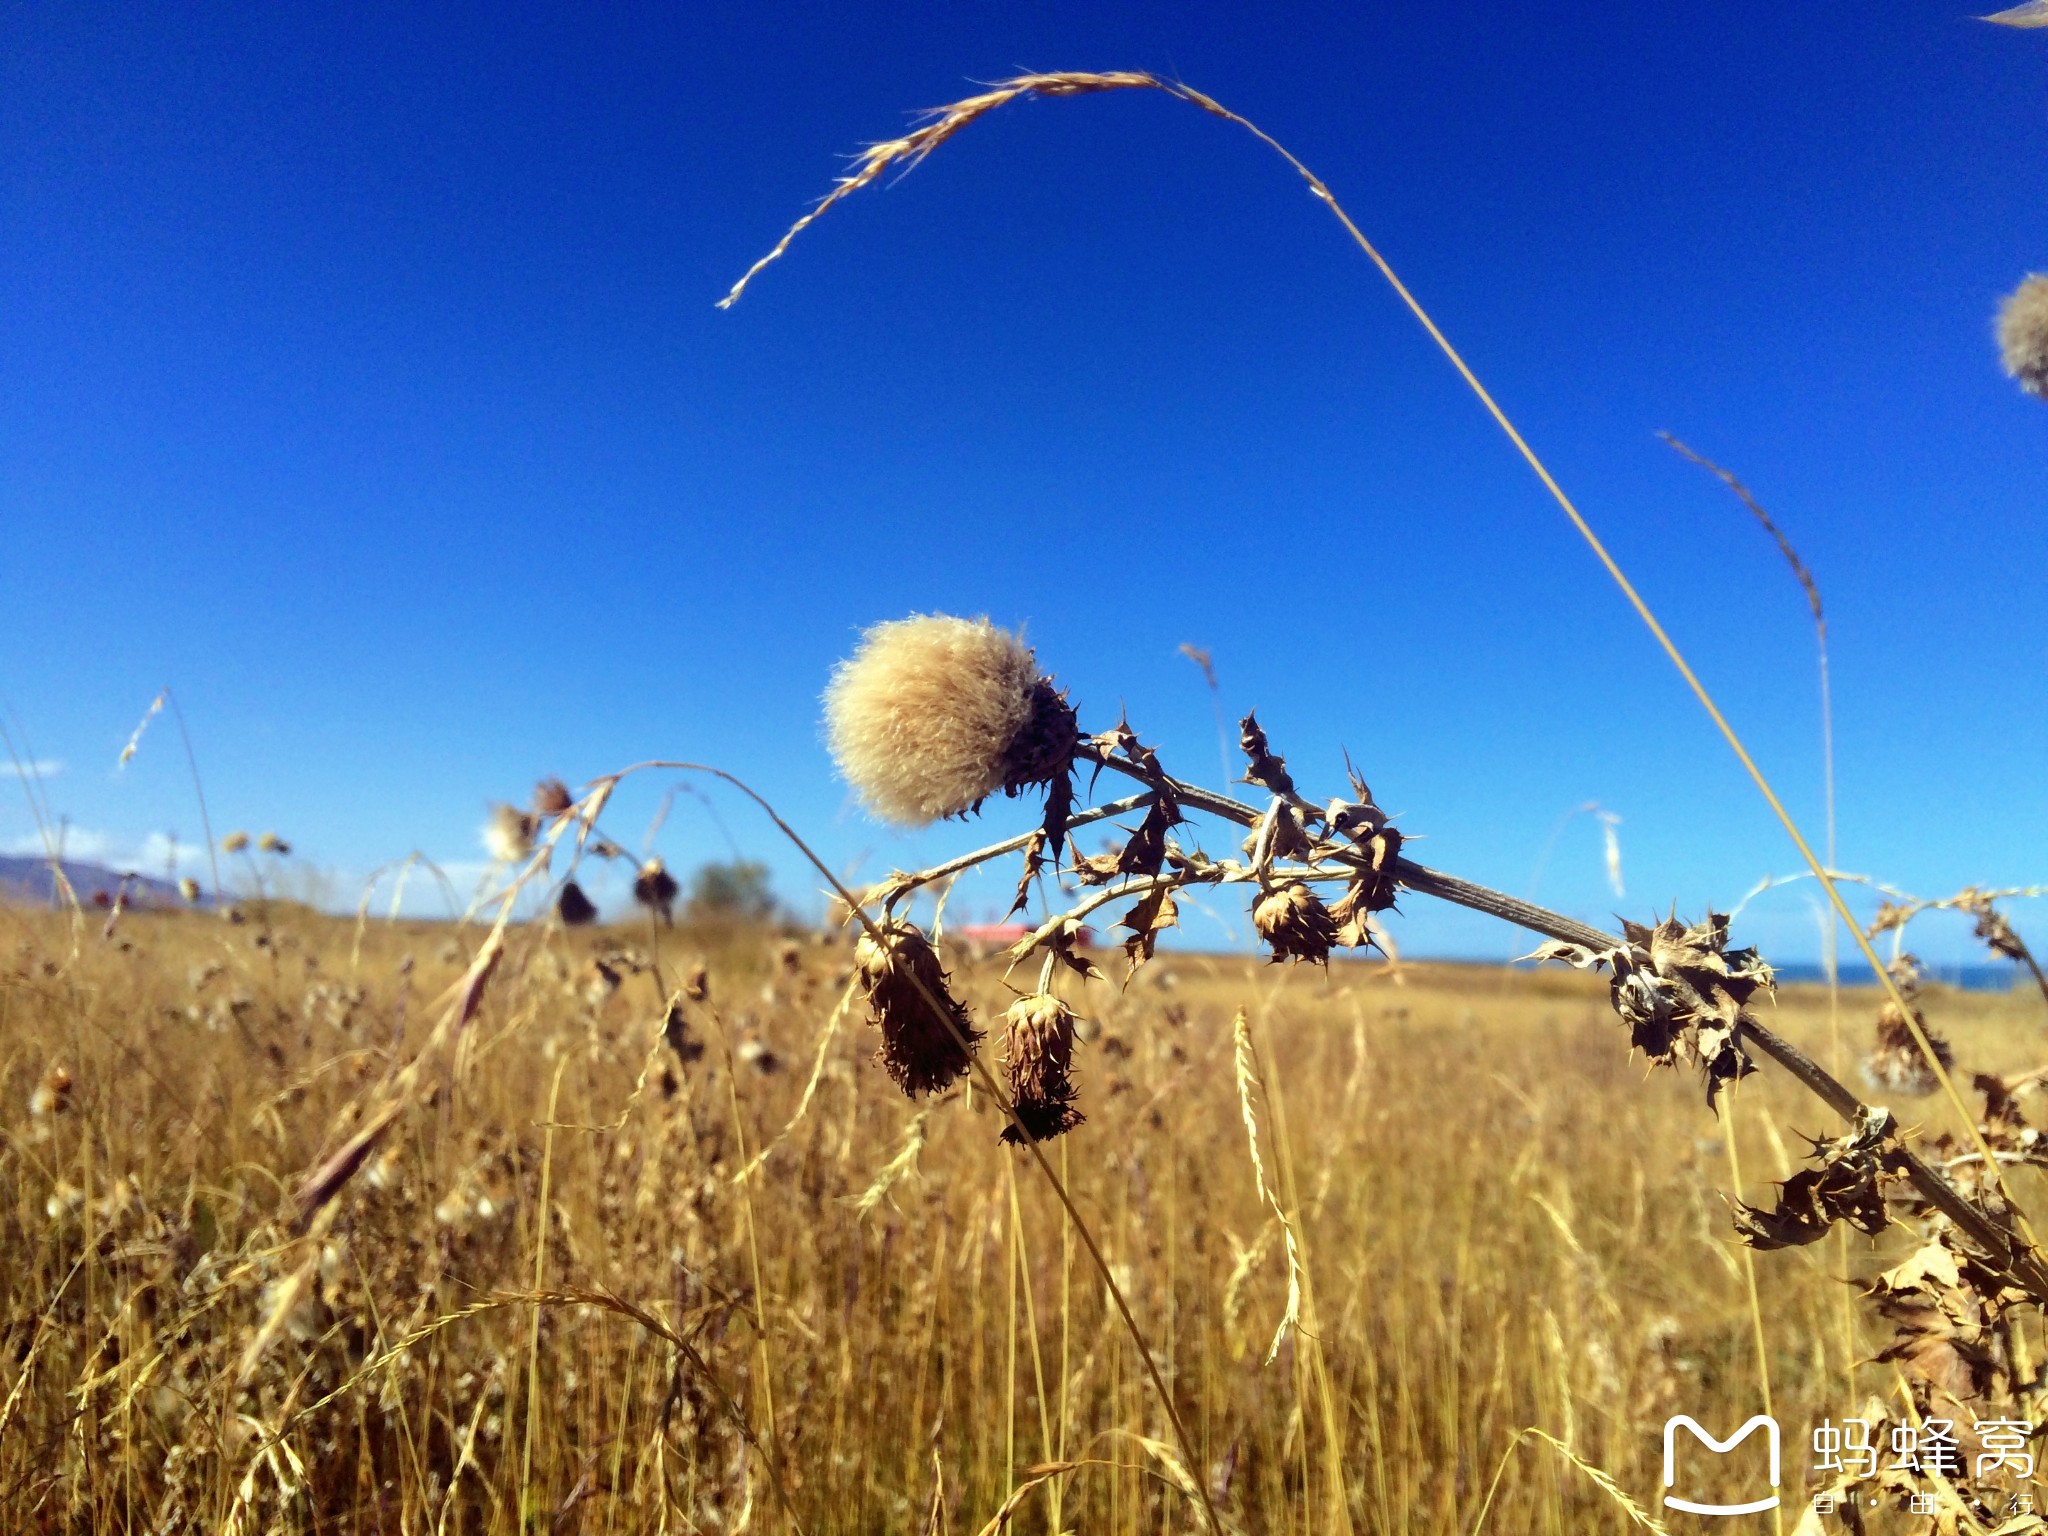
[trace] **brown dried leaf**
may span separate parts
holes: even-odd
[[[1012,968],[1034,954],[1042,951],[1051,954],[1061,963],[1078,974],[1093,979],[1102,979],[1102,972],[1080,951],[1079,946],[1084,925],[1076,919],[1063,917],[1017,942],[1007,952]]]
[[[1109,885],[1121,875],[1122,849],[1117,849],[1096,855],[1083,855],[1077,848],[1072,851],[1071,869],[1078,883],[1085,887]]]
[[[1177,909],[1170,887],[1161,886],[1139,899],[1117,924],[1131,933],[1122,943],[1129,962],[1126,982],[1146,962],[1153,958],[1158,934],[1177,925]]]
[[[1169,848],[1168,832],[1184,820],[1173,797],[1162,790],[1155,798],[1139,828],[1126,843],[1118,856],[1116,873],[1130,875],[1157,876],[1163,868]]]
[[[1870,1116],[1859,1130],[1848,1137],[1814,1139],[1812,1154],[1821,1166],[1801,1171],[1781,1184],[1778,1204],[1771,1210],[1738,1204],[1734,1221],[1739,1237],[1750,1246],[1764,1251],[1808,1244],[1822,1238],[1839,1219],[1872,1236],[1890,1224],[1883,1189],[1882,1149],[1894,1123],[1888,1113]]]

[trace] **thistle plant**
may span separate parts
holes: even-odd
[[[1954,1417],[1962,1403],[2016,1403],[2029,1388],[2028,1357],[2013,1308],[2048,1304],[2048,1270],[2000,1169],[2020,1163],[2048,1164],[2048,1154],[2015,1105],[2048,1071],[2007,1079],[1977,1074],[1985,1112],[1915,1150],[1890,1109],[1868,1104],[1757,1016],[1757,1005],[1776,991],[1772,967],[1753,949],[1733,947],[1728,916],[1622,924],[1618,936],[1412,862],[1361,773],[1347,761],[1345,791],[1318,804],[1305,793],[1253,714],[1239,722],[1247,800],[1173,777],[1126,719],[1092,734],[1022,642],[982,621],[927,615],[875,627],[837,674],[825,700],[840,771],[868,806],[897,821],[977,816],[995,790],[1044,789],[1037,827],[920,871],[894,873],[865,892],[848,913],[862,925],[855,970],[884,1038],[878,1058],[907,1095],[930,1094],[966,1077],[980,1037],[927,936],[903,914],[913,894],[1011,857],[1021,865],[1011,914],[1045,900],[1033,929],[1007,952],[1011,969],[1036,961],[1039,979],[1004,1014],[1005,1142],[1048,1141],[1082,1124],[1071,1003],[1058,994],[1062,974],[1101,974],[1077,938],[1096,912],[1118,907],[1125,983],[1150,961],[1185,892],[1236,888],[1273,963],[1327,965],[1334,950],[1375,948],[1371,918],[1410,894],[1491,914],[1545,936],[1532,957],[1608,973],[1612,1006],[1628,1029],[1628,1046],[1657,1066],[1695,1069],[1710,1105],[1768,1057],[1845,1119],[1841,1134],[1811,1138],[1811,1166],[1787,1180],[1770,1207],[1734,1204],[1734,1235],[1760,1251],[1813,1244],[1843,1226],[1871,1236],[1904,1221],[1922,1236],[1917,1256],[1880,1277],[1868,1295],[1894,1336],[1882,1358],[1912,1365],[1901,1414]],[[1878,1089],[1917,1095],[1948,1088],[1956,1056],[1919,1010],[1911,963],[1894,966],[1865,1075]],[[2032,954],[1988,894],[1972,891],[1941,905],[1968,913],[1991,951],[2033,968]],[[1101,821],[1117,821],[1126,835],[1117,848],[1085,856],[1071,834]],[[1137,793],[1087,804],[1105,774],[1136,782]],[[1906,907],[1885,908],[1871,932],[1910,921]],[[1203,827],[1221,823],[1229,845],[1205,848]],[[1872,1491],[1901,1497],[1914,1490],[1895,1476]]]

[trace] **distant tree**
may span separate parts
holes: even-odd
[[[690,878],[683,912],[687,921],[768,922],[777,917],[778,905],[769,883],[769,868],[764,864],[743,860],[708,863],[697,868]]]

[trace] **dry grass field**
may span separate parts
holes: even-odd
[[[1907,1229],[1754,1255],[1734,1242],[1727,1191],[1764,1202],[1829,1118],[1779,1072],[1750,1077],[1715,1118],[1693,1073],[1646,1072],[1592,977],[1337,961],[1326,969],[1164,953],[1129,988],[1075,982],[1085,1125],[1045,1146],[1126,1293],[1202,1462],[1184,1469],[1135,1349],[1026,1152],[998,1142],[1002,1119],[971,1085],[911,1104],[873,1062],[878,1036],[849,994],[851,940],[754,932],[517,926],[467,1025],[422,1063],[421,1091],[338,1195],[307,1256],[297,1191],[422,1044],[481,935],[447,925],[370,923],[252,907],[239,925],[201,914],[128,913],[114,926],[10,909],[0,931],[0,1530],[977,1532],[1005,1513],[1016,1531],[1155,1532],[1199,1530],[1198,1477],[1228,1525],[1250,1532],[1572,1533],[1633,1527],[1591,1466],[1674,1530],[1769,1526],[1660,1513],[1660,1427],[1681,1410],[1724,1433],[1768,1402],[1786,1429],[1787,1530],[1799,1518],[1810,1426],[1896,1384],[1883,1329],[1844,1277],[1869,1277],[1917,1244]],[[1969,1068],[2030,1069],[2042,1059],[2040,997],[1931,993],[1927,1015]],[[1793,988],[1765,1013],[1825,1063],[1838,1049],[1825,992]],[[1297,1239],[1301,1324],[1266,1358],[1289,1301],[1288,1245],[1251,1162],[1248,1104],[1273,1192]],[[949,953],[959,994],[985,1019],[1010,1002],[999,964]],[[1846,1071],[1868,1040],[1876,993],[1845,991],[1838,1028]],[[1241,1094],[1231,1020],[1243,1007],[1260,1077]],[[1890,1099],[1906,1125],[1936,1104]]]

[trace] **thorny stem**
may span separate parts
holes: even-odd
[[[1014,837],[917,872],[884,882],[882,888],[900,895],[993,859],[1025,848],[1039,834],[1035,831]],[[1149,806],[1155,797],[1149,791],[1073,813],[1065,823],[1069,830]]]
[[[1941,1172],[1910,1150],[1898,1145],[1890,1159],[1923,1198],[1949,1218],[2002,1271],[2010,1275],[2035,1300],[2048,1306],[2048,1267],[2009,1225],[1970,1202]],[[1602,952],[1615,946],[1612,934],[1521,899],[1396,857],[1393,868],[1398,882],[1407,889],[1498,918],[1549,937]],[[1891,1117],[1889,1111],[1869,1106],[1800,1048],[1757,1021],[1746,1020],[1740,1032],[1856,1129]],[[1179,803],[1249,828],[1261,822],[1261,813],[1239,800],[1169,778],[1164,785]],[[1092,753],[1091,760],[1135,778],[1143,776],[1137,767],[1105,753]],[[1319,816],[1312,805],[1296,797],[1297,807]]]

